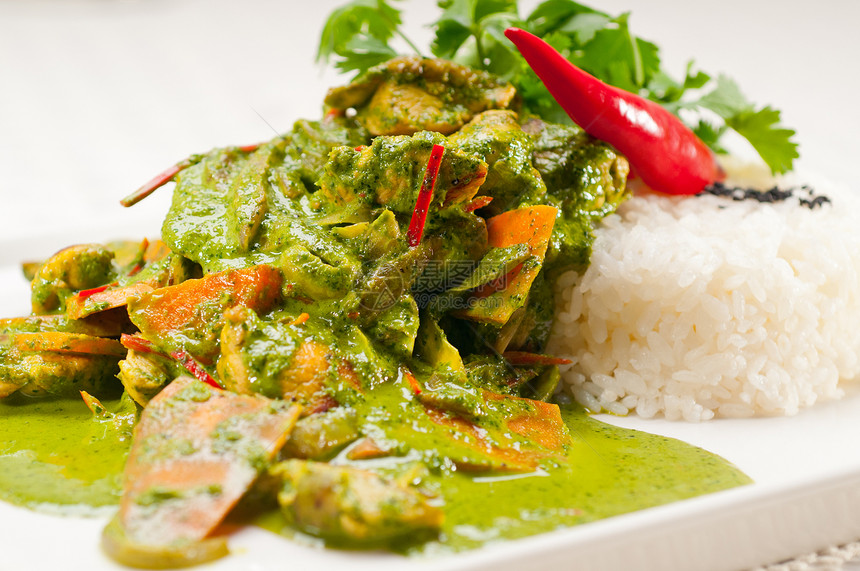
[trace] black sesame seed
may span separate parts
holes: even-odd
[[[729,187],[719,181],[706,187],[701,194],[710,194],[716,196],[729,198],[735,201],[752,200],[762,203],[772,203],[783,202],[794,196],[796,192],[808,195],[804,197],[798,195],[797,199],[799,204],[808,208],[813,209],[831,201],[826,195],[816,195],[813,188],[805,184],[801,186],[781,189],[775,186],[767,190],[760,190],[751,188]]]

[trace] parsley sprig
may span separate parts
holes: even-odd
[[[662,68],[658,45],[632,34],[629,24],[630,12],[614,16],[571,0],[545,0],[524,18],[520,17],[516,0],[437,0],[440,16],[430,27],[436,32],[428,53],[494,73],[513,83],[521,95],[527,109],[551,121],[568,122],[568,118],[513,46],[504,36],[504,30],[511,26],[518,26],[540,36],[578,66],[606,82],[656,101],[680,117],[716,152],[723,153],[722,137],[732,130],[746,139],[775,173],[790,171],[798,154],[794,131],[781,125],[780,111],[768,106],[757,106],[745,97],[736,83],[725,75],[714,77],[688,63],[683,79],[677,80]],[[317,56],[318,61],[332,63],[343,72],[362,72],[399,54],[397,43],[420,55],[422,51],[402,32],[402,11],[396,4],[400,0],[352,0],[331,13],[323,30]]]

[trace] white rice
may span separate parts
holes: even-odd
[[[860,375],[860,196],[846,188],[830,184],[815,183],[815,194],[827,196],[832,202],[813,209],[800,206],[796,197],[773,205],[706,195],[684,198],[649,195],[632,198],[597,228],[590,267],[581,276],[571,271],[558,280],[556,320],[547,352],[572,359],[573,364],[562,367],[563,387],[587,408],[623,415],[633,412],[645,418],[663,414],[667,419],[706,420],[717,416],[790,415],[821,400],[840,398],[840,384]],[[778,180],[781,188],[799,184],[795,179]],[[729,184],[747,185],[750,177],[729,180]]]

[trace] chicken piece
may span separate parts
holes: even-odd
[[[355,468],[301,460],[288,460],[274,466],[268,474],[283,480],[283,488],[278,494],[278,501],[285,516],[306,532],[338,543],[364,545],[383,545],[391,540],[418,532],[438,529],[443,522],[444,514],[440,507],[431,503],[428,498],[415,489],[384,478],[372,472]]]
[[[546,187],[538,171],[532,165],[533,140],[520,126],[517,114],[507,110],[490,110],[476,115],[470,122],[457,132],[449,137],[450,143],[456,148],[478,156],[488,164],[487,177],[480,190],[481,194],[494,198],[489,208],[496,214],[525,203],[532,203],[546,193]]]
[[[356,118],[367,128],[371,135],[410,135],[423,130],[436,131],[447,135],[459,129],[477,113],[489,109],[507,108],[516,94],[513,86],[490,74],[442,59],[424,59],[417,57],[399,57],[370,69],[346,86],[330,89],[325,100],[326,105],[338,109],[356,108],[358,112]]]
[[[84,334],[50,331],[45,332],[4,334],[0,335],[0,399],[18,391],[29,396],[77,396],[79,390],[98,391],[113,383],[119,359],[125,355],[125,349],[116,341]]]
[[[239,307],[225,313],[225,324],[221,332],[220,343],[221,353],[217,366],[218,373],[227,388],[241,394],[261,394],[271,398],[288,399],[302,404],[307,414],[326,410],[337,404],[328,393],[329,378],[332,374],[329,348],[320,342],[305,338],[306,332],[301,324],[281,321],[262,321],[251,309]]]
[[[245,396],[219,390],[188,377],[179,377],[158,394],[144,410],[134,432],[134,441],[124,472],[124,489],[118,513],[103,535],[103,545],[108,554],[124,564],[142,567],[157,565],[181,566],[202,562],[227,553],[223,539],[210,539],[209,535],[267,467],[286,440],[299,415],[301,407],[256,396]]]
[[[176,376],[174,364],[165,357],[154,353],[145,353],[129,350],[126,358],[118,363],[120,371],[117,375],[126,391],[134,401],[145,407],[153,397]]]
[[[68,247],[60,251],[41,265],[31,283],[31,300],[33,314],[42,314],[65,309],[66,299],[77,290],[92,288],[109,283],[113,278],[113,252],[99,244],[85,244]]]
[[[321,195],[339,209],[347,204],[364,204],[374,207],[382,205],[399,214],[411,214],[424,178],[431,150],[434,144],[447,145],[447,139],[437,133],[423,132],[413,136],[377,137],[370,146],[357,148],[339,147],[333,150],[319,182]],[[431,212],[443,204],[448,205],[469,201],[475,194],[488,174],[486,164],[477,156],[454,149],[445,151],[440,168],[432,201]]]

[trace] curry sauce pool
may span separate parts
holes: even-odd
[[[718,455],[675,439],[610,425],[591,417],[577,404],[562,405],[563,418],[574,439],[566,456],[567,464],[552,469],[523,474],[492,475],[454,471],[428,476],[427,483],[444,497],[446,518],[438,535],[419,542],[390,545],[395,551],[412,555],[429,555],[473,549],[497,541],[519,538],[560,529],[748,484],[753,481],[736,467]],[[303,535],[287,524],[280,511],[271,511],[255,519],[254,524],[292,538]],[[396,472],[401,470],[388,459],[382,459],[375,464],[374,469]]]
[[[131,438],[131,423],[129,417],[118,414],[111,419],[96,420],[81,399],[34,400],[16,396],[0,402],[0,498],[11,503],[29,507],[37,507],[46,505],[99,507],[117,504],[121,491],[121,475]],[[120,408],[120,401],[104,401],[111,410]]]
[[[565,466],[523,474],[487,474],[450,471],[425,476],[427,484],[445,498],[446,519],[438,535],[417,543],[391,545],[398,551],[410,554],[432,554],[476,548],[493,541],[524,537],[748,484],[752,480],[723,458],[675,439],[609,425],[589,416],[579,405],[563,405],[563,419],[573,437]],[[114,505],[119,501],[121,473],[129,445],[127,425],[95,421],[81,401],[65,400],[31,402],[17,399],[0,402],[0,499],[30,507],[42,504],[99,506]],[[292,537],[300,534],[287,525],[280,511],[271,511],[253,520],[257,526]],[[398,465],[391,458],[372,461],[344,462],[357,466],[371,462],[381,471],[402,472],[403,458]],[[105,402],[110,409],[118,409],[119,401]]]

